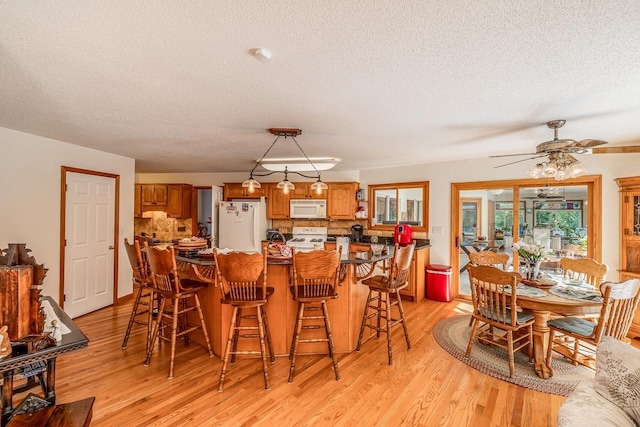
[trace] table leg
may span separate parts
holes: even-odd
[[[13,411],[12,403],[13,393],[13,369],[3,372],[2,399],[2,409],[1,420],[0,425],[5,426],[9,418]]]
[[[54,357],[47,360],[47,379],[45,399],[51,403],[51,404],[55,405],[56,401],[55,386],[55,380],[56,358]]]
[[[534,344],[533,348],[534,360],[534,367],[537,375],[543,379],[547,379],[553,377],[553,370],[547,367],[545,362],[546,350],[549,330],[547,323],[550,313],[546,311],[532,311],[532,313],[535,317],[533,328],[533,336]]]

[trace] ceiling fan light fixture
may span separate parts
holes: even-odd
[[[586,169],[584,169],[580,163],[575,163],[570,166],[570,176],[573,178],[580,176],[586,173]]]
[[[529,171],[529,175],[534,178],[538,178],[541,176],[544,166],[542,163],[539,163],[535,165],[534,168]]]

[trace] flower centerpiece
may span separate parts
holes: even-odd
[[[524,243],[524,242],[519,241],[514,243],[512,247],[514,251],[516,251],[521,259],[526,262],[526,278],[530,280],[536,280],[541,260],[549,252],[548,248],[542,245]]]

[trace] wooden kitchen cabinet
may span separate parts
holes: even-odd
[[[224,200],[229,201],[233,199],[258,199],[263,196],[267,196],[269,184],[261,183],[261,188],[255,188],[253,193],[249,193],[247,188],[242,187],[242,183],[224,183]]]
[[[429,247],[415,250],[413,255],[409,277],[409,285],[404,289],[399,292],[404,299],[408,299],[414,302],[421,302],[425,297],[426,284],[425,271],[425,266],[429,264],[430,252]]]
[[[166,206],[168,198],[167,193],[167,185],[163,184],[142,184],[141,192],[142,194],[142,205],[157,206]]]
[[[623,281],[634,278],[640,279],[640,176],[635,177],[619,178],[615,180],[619,186],[620,196],[621,229],[620,232],[620,249],[619,280]],[[628,336],[633,338],[640,337],[640,310],[636,310],[633,322],[629,331]]]
[[[327,217],[330,219],[342,219],[351,220],[355,219],[355,213],[359,207],[356,198],[356,193],[358,189],[358,183],[351,182],[349,183],[328,183],[327,198]]]
[[[177,218],[190,218],[192,215],[191,209],[192,203],[192,186],[185,184],[167,184],[167,204],[166,211],[168,217]]]
[[[290,194],[284,194],[281,189],[278,189],[275,184],[270,186],[269,185],[267,197],[267,215],[268,219],[288,219],[290,215]]]
[[[141,218],[142,216],[142,185],[140,184],[135,184],[134,189],[134,218]]]
[[[292,199],[327,199],[328,195],[328,190],[323,190],[319,195],[315,191],[310,188],[314,184],[305,182],[303,183],[294,183],[295,189],[291,192],[290,197]]]

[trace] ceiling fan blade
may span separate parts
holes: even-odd
[[[539,155],[537,156],[531,157],[526,159],[522,159],[512,162],[497,166],[493,167],[495,168],[498,168],[514,164],[526,161],[533,159],[542,157],[546,157],[546,155]]]
[[[521,154],[516,154],[498,155],[493,155],[488,157],[491,158],[495,158],[508,157],[521,156],[530,155],[534,155],[538,153],[519,153]]]
[[[599,154],[622,153],[640,153],[640,146],[611,146],[613,147],[594,148],[591,150],[592,154]]]
[[[579,141],[574,145],[579,146],[585,148],[595,147],[601,145],[608,144],[608,141],[590,139],[586,139],[584,140]]]

